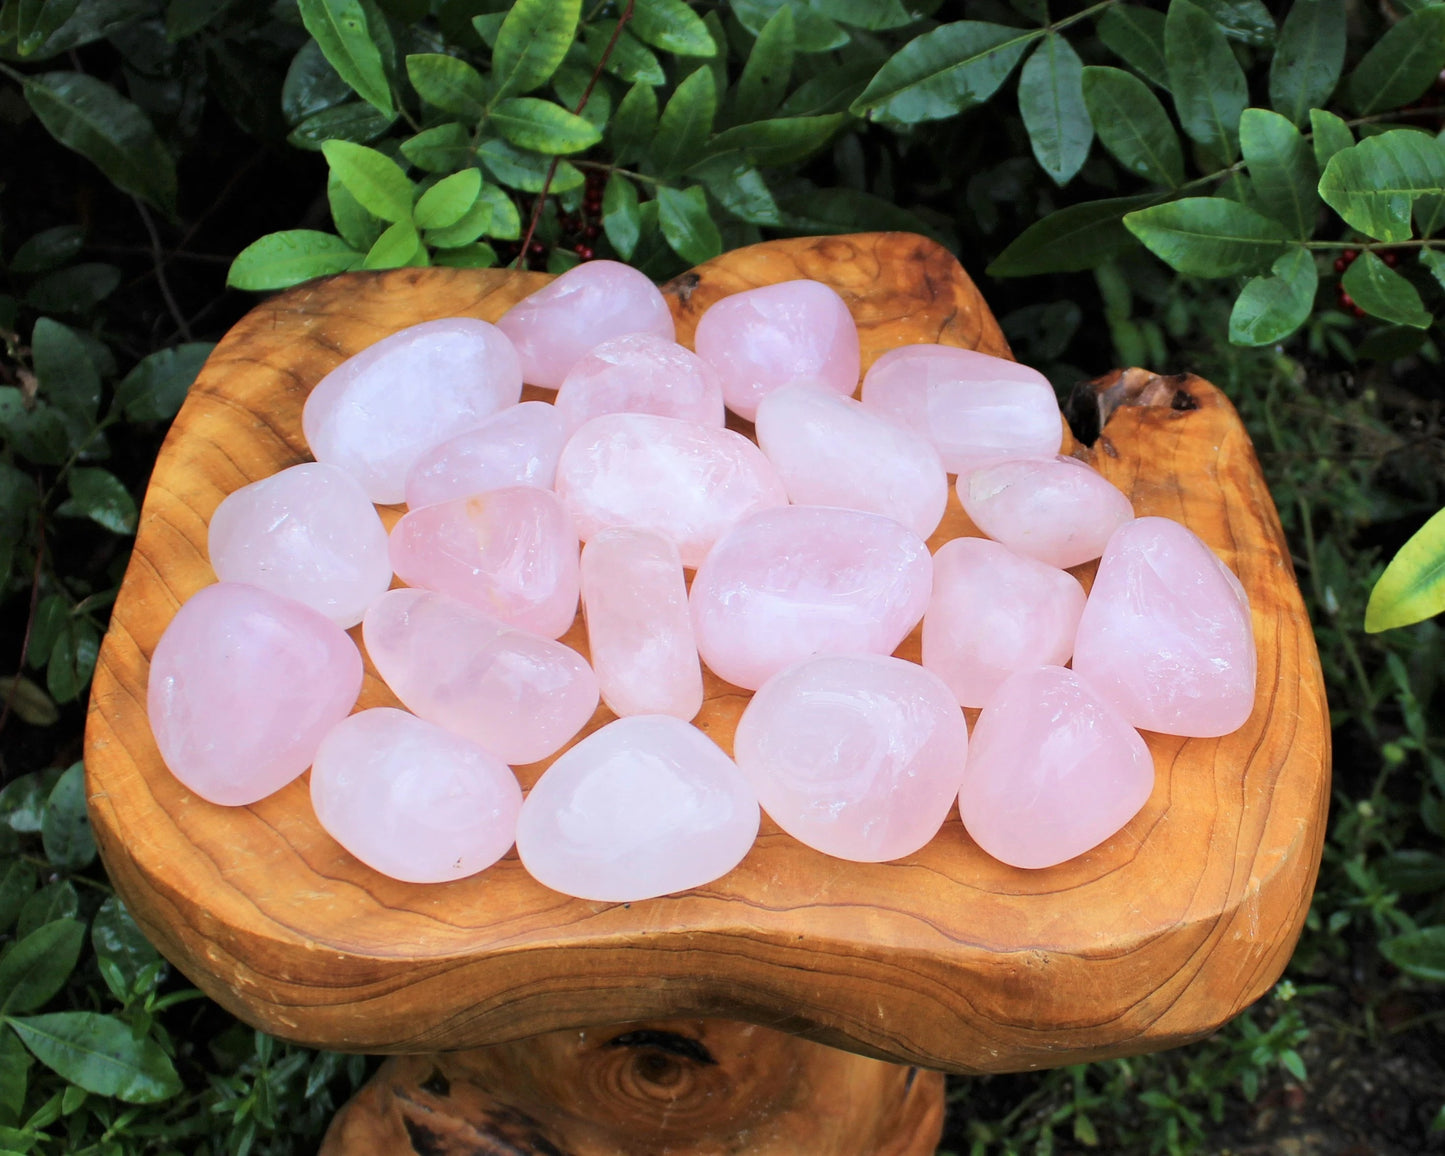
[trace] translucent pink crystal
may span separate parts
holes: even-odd
[[[217,506],[208,527],[208,551],[212,566],[221,581],[249,583],[306,604],[345,628],[359,623],[367,606],[388,589],[392,575],[385,529],[370,499],[355,479],[339,467],[320,463],[302,463],[234,491]]]
[[[930,344],[906,346],[886,353],[873,364],[863,381],[862,402],[930,439],[941,455],[946,471],[960,474],[1008,458],[1055,455],[1062,442],[1062,421],[1052,387],[1043,375],[1016,362],[967,350]]]
[[[310,780],[312,806],[322,827],[357,859],[387,876],[412,883],[438,883],[470,876],[496,862],[512,846],[522,799],[520,787],[510,769],[493,754],[447,730],[394,708],[373,708],[350,716],[328,734],[317,753]]]
[[[403,501],[406,474],[419,455],[456,434],[479,424],[493,413],[518,401],[522,383],[521,368],[510,342],[497,327],[471,318],[451,318],[412,326],[377,342],[330,371],[313,389],[303,408],[303,432],[316,460],[334,463],[355,476],[374,502],[388,504]]]
[[[957,489],[965,510],[981,531],[1017,552],[1064,569],[1099,557],[1112,533],[1135,515],[1128,497],[1088,465],[1072,457],[1058,456],[1045,459],[1020,459],[995,464],[958,476]]]
[[[608,413],[633,412],[653,414],[722,427],[725,414],[721,386],[715,370],[695,354],[675,342],[649,333],[632,333],[600,343],[573,366],[560,386],[554,402],[570,436],[588,420]]]
[[[1041,868],[1061,863],[1095,847],[1123,827],[1147,802],[1155,781],[1152,757],[1142,738],[1087,680],[1062,667],[1048,666],[1019,672],[1008,679],[985,707],[975,725],[959,803],[964,827],[984,851],[1012,867]]]
[[[595,534],[583,549],[581,561],[582,596],[591,657],[604,700],[617,715],[663,714],[690,721],[700,709],[704,697],[701,670],[694,639],[681,558],[672,540],[651,531],[620,527]]]
[[[758,443],[779,473],[793,503],[864,510],[892,517],[926,540],[937,527],[946,507],[948,483],[940,458],[927,439],[849,398],[814,385],[785,385],[766,396],[758,406],[755,419]]]
[[[675,325],[665,297],[644,274],[616,261],[594,260],[574,267],[511,308],[497,323],[512,341],[521,359],[523,379],[530,384],[556,390],[576,363],[593,348],[607,340],[630,333],[649,333],[669,342],[675,339]]]
[[[560,415],[551,404],[531,400],[503,409],[477,426],[430,449],[417,460],[406,476],[405,499],[411,509],[509,486],[526,485],[549,488],[554,484],[556,467],[566,436]]]
[[[877,514],[823,507],[789,506],[754,513],[721,538],[695,575],[690,600],[699,651],[706,665],[726,681],[754,690],[782,670],[819,653],[891,653],[915,625],[928,605],[933,567],[924,541],[899,523]]]
[[[1248,718],[1254,706],[1257,657],[1247,599],[1239,580],[1194,533],[1179,523],[1160,517],[1143,517],[1123,525],[1108,542],[1078,629],[1073,665],[1138,728],[1164,733],[1197,737],[1219,737],[1240,728]]]
[[[577,534],[567,513],[553,492],[525,486],[498,489],[476,497],[458,499],[410,511],[392,528],[390,547],[393,569],[407,584],[450,594],[509,624],[549,638],[557,638],[570,627],[576,616],[579,588]]]
[[[804,661],[771,678],[753,697],[738,722],[734,744],[737,765],[753,786],[764,810],[788,833],[812,848],[843,859],[870,863],[895,859],[918,850],[937,834],[962,784],[968,739],[964,717],[947,686],[934,674],[909,661],[878,655],[824,655]]]
[[[712,305],[697,323],[694,345],[698,354],[719,372],[727,408],[751,421],[762,398],[776,388],[795,382],[811,382],[850,397],[856,388],[861,364],[857,328],[842,298],[825,284],[795,279],[730,295]]]
[[[756,835],[760,815],[753,791],[730,758],[700,731],[678,718],[657,715],[621,718],[587,737],[558,758],[534,786],[522,807],[516,846],[524,866],[541,883],[564,894],[602,902],[631,902],[703,886],[727,873],[743,859]]]
[[[593,419],[574,435],[562,452],[555,485],[585,542],[602,529],[626,526],[650,529],[673,539],[686,567],[696,567],[719,536],[750,512],[787,503],[786,491],[772,466],[753,442],[732,431],[671,418],[621,412]]]
[[[341,627],[307,606],[254,586],[224,582],[201,589],[181,606],[158,642],[150,664],[147,699],[150,724],[164,762],[183,784],[202,798],[224,805],[246,805],[274,793],[307,768],[325,734],[348,714],[361,689],[362,664],[359,652]]]
[[[1006,678],[1019,670],[1046,665],[1062,665],[1069,660],[1086,597],[1081,584],[1067,572],[1013,552],[995,541],[969,537],[949,541],[934,554],[933,592],[923,624],[922,662],[948,685],[962,706],[981,708]]]
[[[521,765],[548,757],[570,740],[590,720],[599,700],[597,678],[579,653],[556,641],[513,628],[446,594],[414,589],[399,589],[388,592],[368,610],[362,631],[366,650],[380,676],[413,713],[481,745],[507,763]]]

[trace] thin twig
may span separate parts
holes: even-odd
[[[32,578],[29,606],[16,675],[7,694],[0,716],[0,733],[2,733],[11,713],[25,667],[38,607],[38,600],[45,548],[45,530],[44,509],[42,504],[37,514],[37,542],[36,555]]]
[[[163,297],[180,333],[188,342],[192,340],[191,331],[173,295],[164,271],[166,257],[158,233],[148,210],[138,198],[132,197],[150,238],[154,271]]]

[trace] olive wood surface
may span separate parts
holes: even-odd
[[[921,852],[888,864],[843,863],[800,845],[767,820],[741,866],[708,887],[629,905],[568,899],[531,880],[512,853],[487,871],[453,883],[419,886],[382,877],[347,854],[315,822],[304,777],[251,807],[223,808],[196,798],[163,768],[144,713],[148,658],[180,602],[215,579],[206,557],[206,520],[228,492],[309,457],[299,423],[307,391],[344,358],[403,326],[454,314],[493,319],[548,278],[497,270],[410,269],[345,275],[297,288],[258,306],[225,337],[206,364],[161,450],[94,680],[85,755],[92,820],[109,873],[145,931],[193,981],[242,1019],[284,1038],[336,1049],[408,1053],[496,1044],[554,1030],[661,1017],[723,1017],[758,1023],[879,1058],[968,1073],[1030,1069],[1168,1047],[1206,1034],[1266,991],[1284,968],[1306,913],[1321,850],[1329,781],[1329,732],[1318,657],[1276,514],[1247,435],[1228,400],[1205,380],[1128,371],[1106,380],[1115,408],[1092,451],[1064,441],[1131,497],[1138,513],[1174,517],[1199,533],[1240,577],[1250,597],[1260,662],[1256,709],[1241,731],[1210,741],[1147,734],[1158,776],[1150,801],[1119,835],[1051,870],[1015,870],[982,854],[954,816]],[[703,309],[724,294],[800,276],[836,287],[859,322],[864,368],[890,347],[932,341],[1008,355],[1005,340],[977,290],[949,252],[915,235],[869,234],[769,242],[723,255],[665,286],[686,344]],[[709,676],[697,725],[727,750],[747,693]],[[932,545],[974,531],[954,497]],[[369,667],[357,709],[395,702]],[[581,619],[564,640],[586,653]],[[918,631],[897,652],[917,660]],[[544,766],[518,768],[525,788]],[[601,707],[584,734],[612,718]]]

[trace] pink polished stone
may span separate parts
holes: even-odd
[[[850,398],[813,385],[794,384],[782,387],[766,396],[758,406],[755,421],[759,445],[777,469],[793,503],[869,511],[893,518],[926,540],[937,528],[947,503],[948,482],[939,456],[927,439],[892,422]]]
[[[1126,496],[1091,467],[1071,457],[1059,456],[1046,459],[1019,459],[984,467],[959,477],[957,487],[962,506],[981,531],[1016,552],[1060,568],[1068,568],[1099,557],[1113,532],[1134,517],[1132,505]]]
[[[738,722],[734,744],[737,765],[754,787],[763,808],[789,835],[822,852],[851,861],[880,862],[912,854],[935,836],[951,807],[963,780],[968,738],[964,717],[947,686],[936,675],[909,661],[878,655],[826,655],[809,659],[771,678],[753,697]]]
[[[446,593],[479,608],[508,624],[554,639],[571,627],[577,612],[579,590],[577,534],[559,499],[550,491],[524,486],[503,488],[475,497],[458,499],[410,511],[393,528],[389,542],[393,568],[406,584]]]
[[[787,494],[776,472],[755,444],[733,431],[660,416],[625,413],[596,417],[575,434],[564,449],[558,467],[556,489],[574,519],[584,542],[603,529],[627,526],[649,529],[671,538],[677,544],[685,567],[696,567],[721,534],[751,512],[787,503]]]
[[[698,729],[671,716],[635,716],[611,722],[560,756],[533,787],[524,804],[517,832],[517,849],[524,866],[541,883],[564,894],[601,902],[631,902],[700,887],[731,871],[749,851],[759,826],[759,809],[752,790],[731,759]]]
[[[328,734],[317,753],[310,780],[312,806],[322,827],[357,859],[387,876],[411,883],[438,883],[473,875],[499,860],[512,845],[523,796],[511,770],[493,754],[453,733],[400,710],[377,707],[353,714]]]
[[[1085,593],[1079,582],[1067,572],[1012,552],[1002,544],[981,538],[958,538],[943,545],[934,556],[933,592],[923,624],[922,662],[948,685],[962,707],[981,707],[1010,675],[1026,668],[1067,663],[1072,651],[1077,627],[1085,605]]]
[[[575,651],[559,642],[511,627],[446,594],[414,589],[397,589],[388,592],[368,610],[362,630],[366,650],[381,677],[404,704],[417,715],[481,745],[507,763],[520,765],[546,758],[566,744],[590,719],[599,701],[598,682],[587,662]]]
[[[1161,517],[1143,517],[1123,525],[1108,542],[1080,623],[1074,651],[1074,666],[1137,727],[1162,733],[1196,737],[1219,737],[1240,728],[1250,716],[1254,706],[1257,658],[1247,598],[1239,580],[1194,533],[1181,524]]]
[[[345,628],[359,623],[367,606],[388,589],[392,575],[385,529],[371,501],[354,477],[334,465],[304,462],[242,488],[225,497],[213,514],[208,529],[208,552],[214,570],[221,581],[249,583],[306,604]]]
[[[875,362],[863,381],[862,402],[930,439],[939,452],[948,473],[964,473],[998,461],[1027,456],[1056,455],[1062,442],[1062,420],[1052,387],[1042,374],[1015,362],[972,351],[937,345],[911,345],[887,352]]]
[[[303,408],[303,432],[316,459],[338,465],[357,478],[373,502],[388,504],[403,501],[407,471],[422,453],[518,401],[523,380],[515,350],[497,327],[471,318],[451,318],[412,326],[382,340],[343,362],[316,384]]]
[[[165,764],[185,786],[207,801],[232,806],[250,804],[280,789],[307,768],[326,733],[347,715],[361,690],[362,664],[359,652],[341,627],[303,604],[250,585],[224,582],[201,589],[179,609],[156,646],[149,669],[147,707],[151,727]]]
[[[721,386],[715,371],[698,356],[677,343],[649,333],[634,333],[604,341],[575,364],[559,388],[555,403],[570,435],[590,419],[610,413],[627,412],[646,413],[722,427],[725,415]]]
[[[1062,863],[1098,845],[1121,829],[1143,806],[1153,789],[1154,769],[1150,752],[1138,732],[1084,679],[1063,667],[1049,666],[1019,672],[1008,679],[983,710],[974,728],[959,804],[964,827],[984,851],[1012,867],[1041,868]]]
[[[790,506],[754,513],[721,538],[695,575],[689,598],[702,661],[719,677],[753,691],[783,669],[821,653],[891,653],[920,619],[929,601],[933,567],[924,541],[899,523],[876,514],[823,507]]]
[[[712,305],[697,323],[694,346],[698,354],[719,372],[727,408],[751,421],[762,398],[774,389],[795,382],[810,382],[850,397],[857,386],[860,367],[859,341],[856,326],[841,296],[820,282],[796,279],[730,295]]]
[[[415,508],[510,486],[527,485],[550,489],[554,483],[556,467],[566,436],[560,415],[551,404],[531,400],[499,411],[480,425],[446,441],[423,454],[406,474],[405,497],[408,507]]]
[[[590,653],[604,701],[617,715],[663,714],[691,721],[703,703],[703,686],[680,555],[672,540],[647,530],[622,528],[599,532],[586,544],[581,557],[581,582]]]
[[[498,322],[498,326],[512,341],[521,359],[523,379],[530,384],[552,389],[560,387],[570,370],[591,350],[609,339],[632,333],[647,333],[669,342],[675,339],[675,325],[665,297],[644,274],[616,261],[595,260],[574,267],[511,308]]]

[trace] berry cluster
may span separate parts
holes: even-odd
[[[560,238],[553,248],[569,250],[584,262],[594,259],[596,255],[594,244],[601,234],[601,220],[602,202],[607,176],[602,170],[590,170],[587,175],[582,204],[577,212],[564,212],[559,216]],[[535,271],[546,271],[549,246],[541,240],[532,239],[527,247],[525,267]],[[516,260],[521,250],[521,242],[502,242],[495,247],[501,264],[510,264]]]

